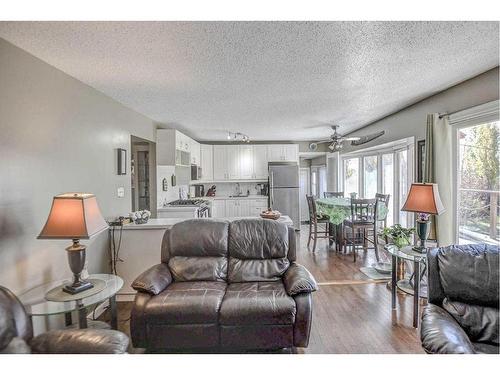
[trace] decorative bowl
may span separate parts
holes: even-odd
[[[149,218],[141,218],[139,219],[135,219],[134,222],[136,224],[143,224],[147,223]]]
[[[268,210],[266,211],[262,211],[260,214],[261,218],[276,220],[279,218],[280,218],[281,214],[279,211],[272,211]]]

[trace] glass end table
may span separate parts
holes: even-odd
[[[58,286],[71,281],[71,278],[50,282],[33,288],[20,295],[19,298],[30,317],[39,316],[44,316],[61,314],[65,314],[67,327],[72,325],[71,312],[78,311],[78,328],[87,328],[87,309],[108,299],[109,301],[111,316],[111,329],[117,329],[117,314],[116,295],[123,285],[123,280],[118,276],[110,274],[91,274],[88,279],[96,279],[104,281],[106,285],[103,290],[84,298],[63,302],[48,301],[45,297],[47,292]]]
[[[398,289],[408,294],[413,295],[413,327],[418,328],[419,323],[420,307],[419,303],[420,298],[426,298],[426,293],[422,295],[421,281],[426,269],[426,264],[427,254],[415,251],[412,246],[407,246],[400,249],[392,244],[384,245],[384,249],[391,254],[392,264],[391,298],[392,304],[392,309],[396,309],[396,294]],[[397,271],[397,267],[398,259],[405,260],[413,262],[414,268],[413,274],[408,281],[408,279],[404,279],[398,280]]]

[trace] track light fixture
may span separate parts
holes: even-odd
[[[228,132],[227,139],[229,140],[238,141],[242,141],[243,142],[248,143],[250,142],[250,138],[249,136],[239,132],[234,133],[229,131]]]

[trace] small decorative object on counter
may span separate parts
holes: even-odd
[[[279,211],[274,211],[270,208],[265,211],[263,211],[259,214],[262,218],[276,220],[280,218],[281,214]]]
[[[130,219],[136,224],[142,224],[147,223],[150,216],[151,216],[151,212],[147,210],[141,210],[143,211],[139,211],[131,212],[129,215]]]
[[[208,190],[206,194],[206,196],[210,197],[214,197],[216,192],[216,185],[212,185]]]
[[[381,232],[382,235],[386,236],[392,240],[395,246],[400,249],[410,244],[410,238],[413,233],[415,233],[415,228],[405,228],[398,224],[392,225],[394,226],[384,228]]]

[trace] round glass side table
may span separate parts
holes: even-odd
[[[91,306],[98,304],[108,299],[109,301],[111,316],[111,329],[117,329],[117,314],[116,295],[123,285],[123,281],[120,277],[110,274],[91,274],[88,278],[103,280],[106,284],[103,290],[84,298],[71,301],[63,302],[48,301],[45,297],[47,292],[58,286],[71,281],[71,278],[50,282],[31,289],[20,295],[19,298],[30,316],[44,316],[61,314],[65,314],[67,327],[72,324],[71,317],[71,312],[78,311],[78,328],[87,328],[87,309]]]
[[[392,264],[391,298],[392,302],[392,309],[396,309],[396,294],[398,289],[408,294],[413,295],[413,327],[417,328],[419,324],[419,306],[419,298],[426,298],[426,288],[424,288],[424,293],[422,293],[421,282],[426,270],[426,253],[420,253],[412,249],[412,246],[407,246],[400,249],[392,244],[384,245],[384,249],[391,254]],[[397,273],[397,267],[398,259],[406,260],[413,262],[414,268],[413,273],[409,279],[404,279],[398,280]]]

